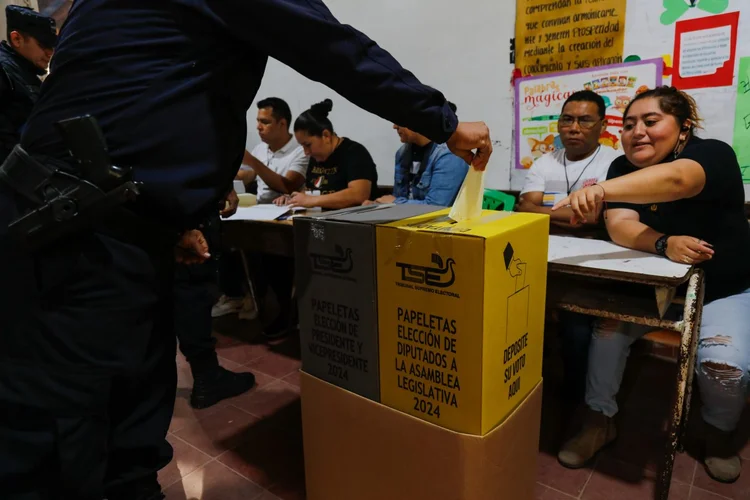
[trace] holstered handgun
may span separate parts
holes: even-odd
[[[62,237],[92,226],[112,212],[117,207],[136,199],[139,193],[139,183],[133,181],[131,169],[111,165],[105,141],[96,121],[93,117],[87,115],[58,122],[57,127],[72,156],[78,164],[80,175],[75,175],[65,170],[39,162],[18,145],[0,168],[0,179],[26,198],[33,208],[9,225],[9,231],[23,243],[29,250],[34,251]]]

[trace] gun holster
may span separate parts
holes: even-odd
[[[9,225],[9,232],[23,243],[27,249],[34,251],[62,237],[92,226],[112,212],[115,208],[135,199],[139,193],[139,184],[131,180],[129,170],[114,183],[109,181],[104,188],[85,178],[74,175],[57,167],[38,162],[18,144],[0,168],[0,180],[26,199],[31,209]],[[118,168],[118,173],[126,172]]]

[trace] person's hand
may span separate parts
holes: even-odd
[[[451,152],[463,159],[477,170],[484,171],[492,152],[492,146],[489,129],[484,122],[460,122],[456,130],[448,140],[447,145]]]
[[[362,206],[368,206],[378,204],[378,202],[376,201],[369,200],[365,200],[362,204]]]
[[[292,198],[288,195],[282,195],[273,200],[273,204],[277,206],[284,206],[288,205],[291,199]]]
[[[670,236],[667,241],[666,257],[675,262],[683,264],[696,265],[711,259],[714,254],[714,250],[710,244],[695,237],[687,236]]]
[[[291,198],[288,204],[291,207],[313,208],[313,207],[317,206],[318,197],[301,192],[295,192],[291,194]]]
[[[182,235],[175,248],[175,257],[177,262],[190,265],[195,264],[200,264],[206,261],[211,257],[206,239],[200,230],[189,230]]]
[[[375,203],[382,204],[389,204],[395,202],[395,196],[391,195],[385,195],[380,197],[375,200]]]
[[[596,222],[601,212],[602,204],[605,194],[604,188],[597,183],[574,192],[553,206],[552,211],[569,206],[573,212],[570,223],[576,225],[581,223]]]
[[[228,195],[226,199],[224,200],[222,209],[220,211],[220,217],[225,218],[230,217],[236,213],[239,203],[239,199],[237,194],[234,188]]]

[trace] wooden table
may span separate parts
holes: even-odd
[[[293,218],[285,220],[264,221],[222,220],[222,229],[223,241],[226,246],[245,251],[265,253],[293,258],[294,253]],[[301,212],[296,215],[303,215],[307,212]]]
[[[675,455],[678,449],[682,452],[682,442],[687,426],[690,407],[695,358],[703,304],[704,280],[702,271],[669,261],[661,257],[620,247],[609,242],[571,237],[550,236],[547,304],[566,310],[598,317],[614,319],[678,332],[681,336],[674,399],[667,442],[656,491],[657,499],[667,499],[669,491]],[[665,319],[670,305],[683,303],[681,320]],[[677,291],[686,287],[684,298],[676,299]]]

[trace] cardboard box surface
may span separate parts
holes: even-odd
[[[454,431],[480,435],[488,433],[519,404],[541,379],[549,220],[547,216],[486,211],[481,218],[459,223],[447,219],[447,210],[377,227],[377,264],[381,389],[381,401],[387,405]]]
[[[329,212],[316,217],[297,218],[294,223],[296,276],[303,368],[307,372],[376,401],[380,400],[375,277],[375,225],[436,211],[441,208],[422,205],[377,205]]]
[[[456,433],[368,400],[303,373],[301,385],[307,500],[528,500],[533,498],[536,476],[543,385],[539,382],[504,422],[484,437]]]

